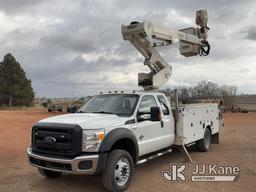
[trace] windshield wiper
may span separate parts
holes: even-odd
[[[91,113],[95,113],[108,114],[113,114],[115,113],[104,111],[96,111],[98,112],[93,112]]]

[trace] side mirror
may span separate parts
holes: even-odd
[[[161,121],[161,114],[160,107],[151,107],[150,109],[151,121]]]

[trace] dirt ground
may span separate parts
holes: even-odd
[[[155,192],[164,191],[162,192],[179,191],[201,192],[210,191],[218,192],[227,191],[236,191],[251,192],[255,191],[256,185],[256,113],[240,114],[225,113],[224,115],[225,121],[225,127],[221,133],[220,144],[213,146],[210,152],[202,153],[194,151],[190,151],[193,160],[197,163],[216,163],[220,165],[240,166],[240,179],[236,182],[194,182],[190,181],[185,183],[167,183],[160,176],[161,170],[168,170],[169,163],[180,162],[184,161],[183,157],[176,151],[157,159],[151,161],[147,163],[136,166],[133,180],[128,190],[131,192],[149,191]],[[0,192],[24,192],[28,191],[49,192],[84,192],[105,191],[101,184],[101,178],[98,176],[79,176],[65,175],[57,179],[50,180],[42,177],[34,167],[29,166],[27,162],[26,149],[30,141],[30,128],[35,122],[41,119],[56,114],[50,114],[45,111],[39,110],[14,110],[10,111],[0,111]],[[190,170],[195,165],[190,164]]]

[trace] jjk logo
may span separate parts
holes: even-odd
[[[161,175],[164,180],[168,182],[186,182],[187,180],[187,174],[186,176],[185,172],[187,169],[187,163],[178,163],[180,164],[175,163],[171,163],[168,171],[161,171]]]

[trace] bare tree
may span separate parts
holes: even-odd
[[[218,86],[217,84],[210,81],[202,80],[204,81],[199,82],[197,86],[193,87],[193,96],[194,98],[203,99],[210,98],[214,98],[218,97]]]
[[[221,97],[225,97],[237,95],[237,88],[236,86],[232,86],[224,85],[220,87],[219,86],[219,91],[218,95]]]
[[[199,99],[210,99],[223,98],[227,104],[228,103],[233,102],[231,101],[231,97],[237,94],[237,87],[232,85],[224,85],[220,86],[217,84],[210,81],[209,81],[204,80],[199,82],[197,86],[192,87],[188,87],[182,86],[174,88],[176,89],[167,88],[161,91],[164,93],[168,96],[173,97],[174,97],[174,90],[177,89],[179,90],[179,96],[180,100],[184,103],[189,103],[194,102]]]
[[[192,97],[192,89],[191,87],[187,87],[183,86],[178,88],[181,101],[183,102],[181,103],[189,103]]]

